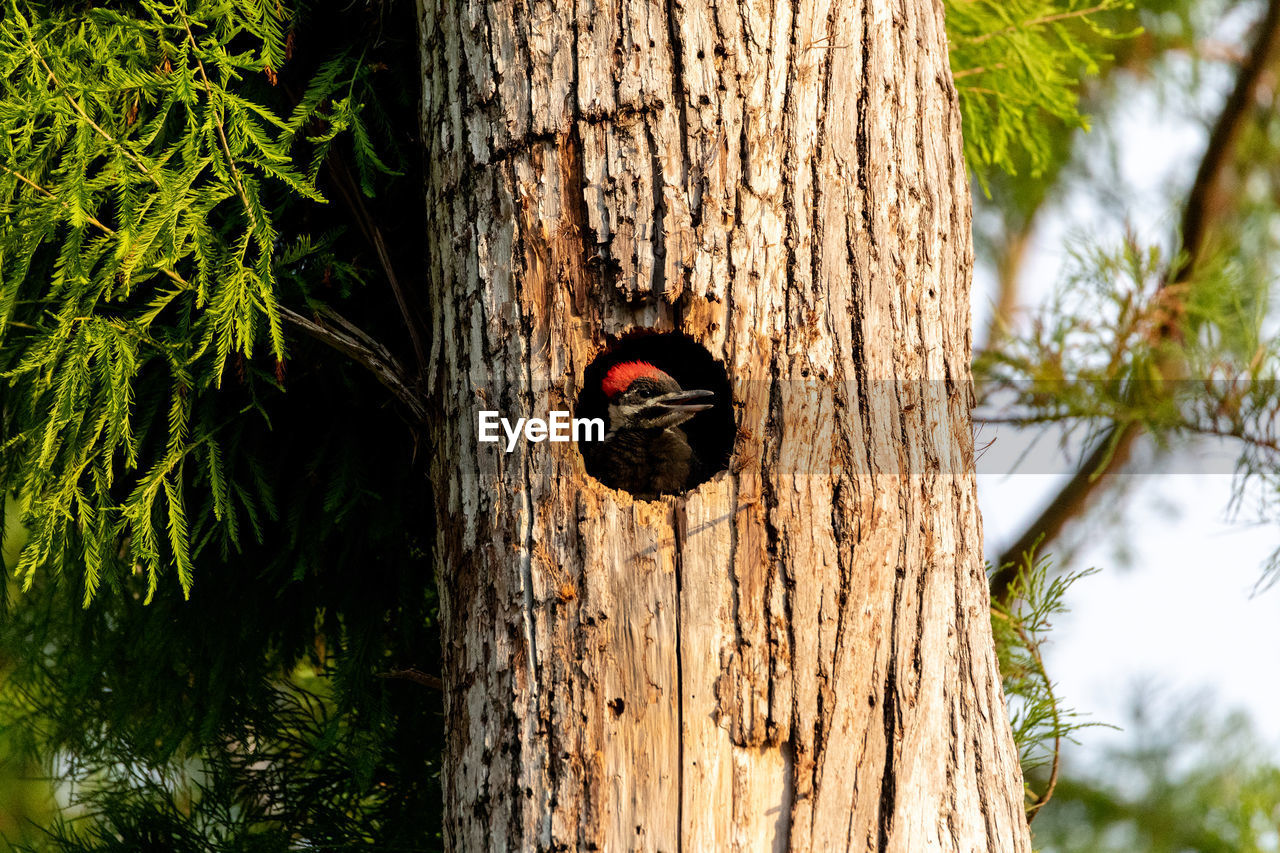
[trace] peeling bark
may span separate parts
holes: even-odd
[[[1020,775],[994,657],[973,473],[969,373],[970,204],[939,3],[812,0],[766,3],[701,0],[486,0],[424,0],[422,14],[429,213],[433,429],[446,704],[445,836],[452,850],[1029,850]],[[637,329],[684,332],[722,361],[732,382],[739,429],[731,467],[687,495],[640,503],[589,478],[572,444],[522,444],[512,453],[477,441],[478,409],[529,417],[572,408],[584,369],[612,338]]]

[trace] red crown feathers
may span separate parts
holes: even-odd
[[[623,362],[613,365],[606,374],[602,383],[602,389],[608,398],[612,398],[622,393],[637,379],[643,376],[666,377],[665,373],[649,363],[645,362],[634,361],[632,362]]]

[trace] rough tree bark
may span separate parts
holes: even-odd
[[[970,206],[940,4],[934,0],[745,2],[706,0],[422,0],[424,135],[427,144],[435,476],[448,735],[445,761],[446,837],[451,850],[1029,850],[1021,781],[993,651],[973,471],[969,375]],[[522,444],[512,453],[477,441],[478,409],[528,416],[572,408],[585,368],[613,337],[637,329],[685,332],[723,362],[733,386],[739,427],[731,468],[687,495],[642,503],[593,481],[573,444]]]

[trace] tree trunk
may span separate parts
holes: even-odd
[[[450,850],[1029,850],[1021,781],[993,650],[973,470],[969,360],[970,208],[940,3],[813,0],[779,3],[654,0],[422,0],[434,383],[431,389],[447,727],[445,836]],[[686,495],[642,503],[593,480],[574,444],[521,442],[512,453],[477,440],[477,411],[490,408],[512,418],[572,409],[587,365],[616,337],[636,329],[683,332],[722,361],[732,384],[738,431],[730,468]]]

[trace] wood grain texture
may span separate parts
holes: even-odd
[[[969,373],[970,205],[939,3],[930,1],[742,0],[421,0],[430,264],[433,453],[447,694],[446,837],[451,850],[940,850],[1029,851],[1020,777],[994,657],[973,474]],[[722,361],[733,384],[739,429],[731,468],[687,495],[640,503],[589,478],[572,444],[521,444],[514,453],[477,442],[477,410],[529,416],[572,407],[584,369],[612,337],[637,329],[685,332]]]

